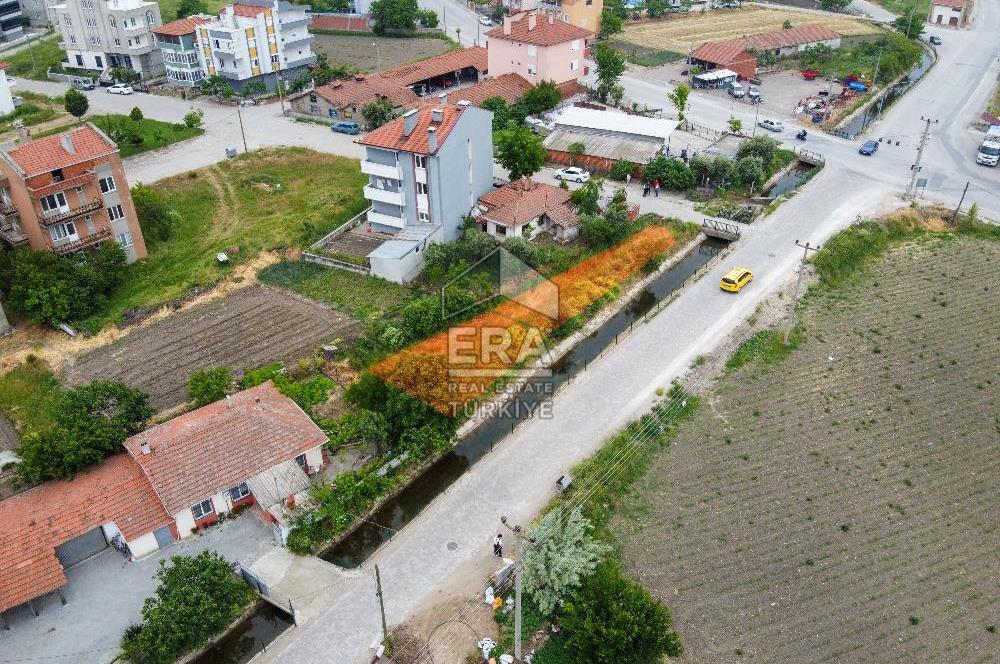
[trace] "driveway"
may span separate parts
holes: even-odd
[[[5,662],[37,661],[80,662],[100,664],[111,662],[117,654],[121,633],[131,623],[138,622],[143,601],[154,593],[157,583],[153,577],[161,562],[177,555],[194,555],[207,550],[215,550],[231,561],[253,561],[274,549],[271,530],[247,511],[239,517],[129,564],[116,549],[111,548],[67,570],[68,583],[62,590],[67,603],[64,607],[56,595],[49,595],[35,602],[40,617],[35,618],[26,605],[4,613],[11,630],[0,632],[0,659]]]

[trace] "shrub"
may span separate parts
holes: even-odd
[[[524,560],[524,586],[534,599],[543,614],[551,614],[568,594],[577,588],[585,577],[593,573],[600,559],[608,550],[607,546],[596,541],[591,535],[592,525],[583,515],[581,507],[576,507],[564,520],[561,508],[557,508],[546,514],[538,525],[528,533],[534,543],[527,549]]]
[[[199,128],[203,125],[204,111],[201,109],[193,109],[184,116],[183,121],[185,126],[191,129]]]
[[[188,395],[198,408],[220,400],[226,396],[231,390],[233,381],[229,368],[224,366],[200,369],[191,374],[188,380]]]
[[[628,175],[634,172],[635,168],[635,164],[626,160],[619,160],[615,162],[610,170],[608,175],[610,179],[618,181],[625,181]]]
[[[561,100],[561,95],[554,81],[550,80],[544,80],[535,87],[527,92],[522,96],[521,101],[526,106],[529,115],[534,115],[542,113],[556,107]]]
[[[165,241],[170,237],[179,217],[177,213],[169,207],[158,191],[142,183],[138,183],[130,189],[133,201],[144,238],[150,241]]]
[[[395,116],[395,111],[392,102],[385,99],[378,99],[362,107],[362,114],[364,115],[369,130],[375,129],[391,121]]]
[[[742,140],[737,151],[737,159],[752,156],[759,157],[763,165],[768,165],[772,163],[775,153],[779,146],[776,140],[768,136],[757,136]]]
[[[661,184],[668,189],[676,191],[683,191],[692,188],[695,184],[695,177],[691,170],[682,160],[676,159],[670,159],[667,162]]]

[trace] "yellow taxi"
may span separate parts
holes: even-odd
[[[734,267],[725,274],[720,283],[720,288],[727,291],[734,292],[738,292],[753,279],[753,274],[750,269],[742,267]]]

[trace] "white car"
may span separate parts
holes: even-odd
[[[568,167],[556,171],[554,177],[558,180],[562,180],[573,181],[581,183],[586,182],[590,179],[590,173],[582,168],[576,167]]]
[[[492,27],[493,23],[490,17],[484,16],[479,16],[479,23],[483,26],[488,27]]]
[[[106,89],[109,94],[130,95],[134,92],[130,85],[122,83],[118,83],[111,86]]]
[[[759,121],[758,125],[763,128],[775,132],[780,132],[784,130],[783,122],[769,119]]]

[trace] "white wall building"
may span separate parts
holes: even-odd
[[[6,115],[12,113],[14,109],[13,97],[5,70],[8,65],[5,63],[0,63],[0,115]]]
[[[152,30],[162,24],[158,2],[143,0],[60,0],[48,7],[49,18],[62,37],[61,47],[67,53],[67,60],[63,63],[65,67],[101,71],[115,67],[124,67],[141,73],[145,79],[161,75],[163,69],[159,51],[156,47]]]
[[[929,11],[928,22],[939,25],[943,25],[953,27],[961,27],[965,24],[966,10],[967,8],[965,0],[932,0],[931,6]]]

